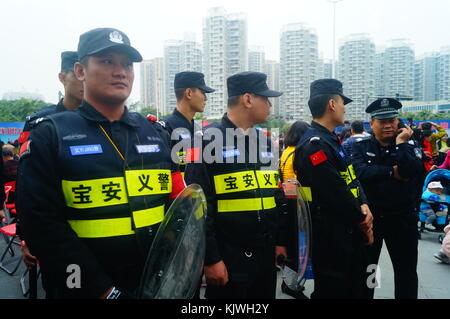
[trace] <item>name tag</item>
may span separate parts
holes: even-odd
[[[238,156],[240,155],[240,153],[239,149],[232,149],[234,150],[230,150],[222,151],[222,154],[224,158],[228,158]]]
[[[160,152],[160,149],[158,144],[153,144],[155,145],[136,145],[137,151],[140,154],[147,153],[151,153]]]
[[[99,154],[104,153],[100,144],[95,144],[97,145],[85,145],[75,146],[71,146],[70,149],[72,156],[88,155],[95,154]]]
[[[261,152],[262,157],[269,158],[274,158],[274,156],[272,152]]]

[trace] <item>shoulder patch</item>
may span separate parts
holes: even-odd
[[[311,137],[309,141],[311,142],[315,142],[320,141],[320,137],[316,136],[312,137]]]
[[[327,157],[324,151],[322,150],[319,151],[315,153],[310,156],[310,159],[314,167],[315,166],[316,166],[326,161],[327,161]]]
[[[161,120],[161,121],[156,122],[161,125],[161,126],[165,128],[166,126],[166,122]]]
[[[152,122],[157,122],[157,117],[151,114],[148,114],[147,117],[148,120]]]

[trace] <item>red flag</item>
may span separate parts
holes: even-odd
[[[321,151],[315,153],[310,156],[310,159],[313,165],[316,166],[323,162],[325,162],[327,159],[327,157],[324,151],[323,150],[319,150]]]
[[[200,149],[198,148],[189,148],[186,153],[186,163],[195,162],[199,160],[200,158]]]

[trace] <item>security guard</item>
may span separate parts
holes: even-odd
[[[83,84],[75,77],[74,70],[74,65],[78,60],[78,54],[74,51],[65,51],[61,53],[61,70],[58,76],[61,83],[63,84],[65,93],[63,98],[55,105],[49,106],[42,109],[27,118],[22,132],[19,138],[19,143],[22,144],[27,140],[31,130],[36,124],[36,120],[49,115],[68,110],[74,110],[79,106],[83,97]]]
[[[204,130],[202,159],[187,165],[185,178],[187,183],[196,183],[201,185],[207,197],[208,209],[206,224],[206,251],[204,271],[207,283],[205,296],[209,299],[230,298],[275,298],[276,284],[275,255],[277,240],[278,209],[274,197],[277,190],[279,178],[276,155],[273,151],[271,142],[264,133],[252,127],[256,124],[266,122],[269,115],[271,104],[268,97],[279,97],[283,93],[270,90],[266,83],[267,75],[257,72],[242,72],[227,78],[228,94],[228,110],[220,123],[213,124]],[[279,248],[280,253],[285,253],[285,248]]]
[[[19,200],[19,211],[25,237],[30,248],[39,260],[42,268],[50,278],[54,298],[103,298],[112,299],[132,296],[138,285],[150,244],[163,217],[169,199],[177,194],[185,186],[181,175],[171,160],[168,137],[163,128],[138,114],[129,112],[124,103],[131,93],[134,78],[133,63],[141,61],[143,57],[130,44],[129,38],[120,30],[109,28],[97,28],[81,35],[78,47],[79,62],[75,63],[75,74],[84,85],[84,99],[78,110],[59,113],[42,119],[30,134],[27,151],[21,158],[23,165],[19,178],[26,178],[24,186],[26,196]]]
[[[314,278],[314,291],[310,298],[360,298],[366,283],[366,273],[367,265],[364,254],[364,245],[372,242],[372,216],[359,183],[355,175],[353,168],[345,154],[334,131],[337,126],[344,124],[345,104],[350,103],[352,100],[343,95],[342,83],[334,79],[321,79],[311,83],[309,105],[313,119],[311,126],[302,137],[297,145],[294,163],[298,179],[303,188],[305,200],[309,202],[312,220],[312,259]]]
[[[423,174],[424,167],[421,161],[421,151],[411,139],[413,132],[411,128],[403,124],[399,124],[398,111],[402,106],[400,102],[392,98],[378,99],[369,105],[366,110],[371,116],[372,135],[353,144],[352,161],[358,178],[362,183],[374,216],[374,244],[369,249],[370,264],[377,264],[384,239],[392,261],[395,275],[395,298],[417,299],[418,279],[416,270],[417,266],[417,249],[418,245],[417,232],[417,216],[415,210],[418,195],[416,191],[418,180]],[[373,298],[373,289],[369,289],[369,297]]]
[[[63,98],[57,104],[43,108],[27,118],[22,132],[18,141],[21,145],[21,152],[26,151],[26,145],[23,145],[27,140],[32,129],[37,125],[36,121],[46,116],[68,110],[76,109],[80,104],[83,97],[83,83],[77,79],[74,73],[74,65],[78,60],[78,55],[76,51],[65,51],[61,53],[61,69],[58,75],[59,80],[63,84],[65,93]],[[36,258],[31,254],[25,241],[24,241],[21,249],[25,264],[29,267],[34,267],[36,263]],[[18,235],[23,239],[20,226],[20,222],[18,219],[16,227]],[[21,190],[20,183],[18,183],[16,189],[16,193]],[[45,285],[45,277],[44,279],[44,287]]]
[[[174,83],[175,93],[177,101],[177,106],[173,113],[160,122],[168,131],[171,136],[171,140],[174,147],[173,151],[177,153],[180,169],[183,175],[186,164],[186,159],[194,161],[200,150],[193,145],[193,138],[195,132],[201,131],[201,127],[195,124],[193,119],[196,113],[204,111],[207,99],[206,94],[214,92],[215,90],[205,85],[204,74],[199,72],[186,72],[176,73]]]

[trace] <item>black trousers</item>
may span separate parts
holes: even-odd
[[[224,245],[221,252],[223,259],[228,271],[229,281],[225,286],[207,285],[205,295],[206,299],[275,299],[276,293],[275,247],[272,245],[254,248],[245,248],[228,245]]]
[[[358,229],[354,229],[338,220],[325,217],[319,217],[317,216],[312,218],[312,262],[314,278],[314,291],[311,296],[311,299],[360,299],[365,297],[367,274],[367,258],[363,238]]]
[[[394,271],[395,291],[395,299],[417,299],[418,295],[418,285],[417,266],[418,252],[417,217],[415,213],[399,215],[384,216],[374,213],[374,244],[367,248],[370,264],[378,264],[379,258],[384,240],[392,262]],[[373,299],[374,293],[374,289],[368,288],[368,297]],[[383,269],[380,269],[380,275],[383,276]]]

